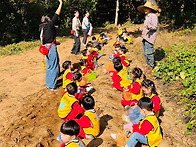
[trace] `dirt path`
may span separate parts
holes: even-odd
[[[58,118],[57,111],[63,90],[62,88],[55,92],[51,92],[47,91],[44,85],[45,81],[45,72],[42,67],[41,61],[42,57],[37,48],[33,49],[35,50],[28,51],[20,55],[17,55],[0,58],[0,71],[1,75],[0,80],[0,123],[0,146],[4,147],[7,146],[46,146],[56,147],[61,145],[56,139],[62,121]],[[98,61],[99,67],[97,70],[98,78],[92,82],[92,86],[97,90],[93,95],[96,101],[97,106],[102,110],[101,116],[101,135],[96,139],[92,141],[84,140],[89,147],[110,147],[115,145],[109,134],[117,131],[118,130],[123,128],[122,114],[126,114],[126,111],[122,107],[120,102],[121,100],[121,92],[112,89],[111,78],[103,73],[103,65],[109,61],[107,54],[111,54],[110,44],[114,39],[112,39],[107,46],[104,47],[102,53],[104,56]],[[196,145],[194,138],[194,136],[188,136],[184,134],[186,127],[180,120],[180,115],[181,109],[170,99],[171,95],[168,95],[168,88],[152,76],[147,74],[147,77],[155,82],[162,101],[163,108],[165,108],[164,115],[160,117],[161,121],[161,126],[163,130],[164,137],[160,147],[168,147],[172,146],[179,147],[183,146],[191,147]],[[133,61],[131,67],[132,69],[136,66],[140,67],[144,72],[145,63],[141,49],[141,38],[136,35],[133,39],[134,43],[128,47],[132,48],[127,54],[129,59]],[[67,40],[61,44],[58,48],[60,59],[60,66],[64,60],[70,60],[74,63],[79,61],[80,57],[69,54],[73,44],[73,39],[67,37]],[[159,35],[158,41],[162,40],[165,35]],[[134,30],[137,26],[134,26],[127,29],[130,31]],[[115,38],[115,34],[110,33],[109,35],[111,35]]]

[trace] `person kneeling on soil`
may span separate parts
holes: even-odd
[[[88,95],[89,96],[85,96],[82,100],[82,104],[86,111],[84,112],[84,116],[83,116],[79,119],[75,119],[75,121],[79,124],[80,128],[80,132],[78,136],[78,137],[88,139],[93,139],[99,135],[100,129],[100,124],[98,115],[95,109],[94,110],[95,103],[94,98],[92,96]]]
[[[80,106],[79,102],[80,101],[75,98],[75,95],[77,91],[77,85],[75,83],[72,83],[68,84],[66,88],[67,90],[64,94],[61,100],[58,110],[58,116],[65,121],[68,120],[74,119],[79,115],[83,113],[85,111],[83,107]]]

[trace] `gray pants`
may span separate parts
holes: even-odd
[[[76,37],[76,33],[75,32],[74,35],[74,42],[75,40],[73,47],[71,51],[72,54],[79,54],[80,52],[81,43],[79,35],[79,30],[77,33],[78,33],[78,37]]]
[[[86,29],[81,30],[83,31],[84,38],[83,39],[83,44],[86,44],[88,35],[88,30]]]

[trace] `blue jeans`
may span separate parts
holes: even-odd
[[[46,86],[49,88],[55,88],[56,83],[59,76],[60,70],[59,60],[59,56],[57,51],[57,47],[56,44],[53,44],[51,48],[49,49],[49,53],[47,57],[46,55],[46,63],[47,67],[46,74]],[[48,46],[48,44],[45,46],[49,47],[50,43]]]
[[[154,50],[154,45],[150,43],[144,39],[142,40],[143,48],[143,53],[145,57],[147,64],[153,68],[154,68],[155,64],[153,63],[155,62],[154,59],[153,48]]]
[[[135,145],[139,142],[143,144],[144,144],[148,145],[148,141],[146,136],[144,135],[138,134],[140,133],[134,132],[136,133],[133,133],[127,141],[126,143],[126,147],[135,147]]]

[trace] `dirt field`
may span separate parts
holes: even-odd
[[[45,71],[42,67],[42,63],[41,62],[43,57],[39,52],[37,48],[19,55],[8,56],[0,58],[0,123],[0,147],[16,146],[57,147],[61,145],[56,139],[59,133],[62,120],[57,116],[57,111],[63,91],[62,87],[56,92],[47,91],[45,84]],[[101,127],[101,132],[99,137],[93,141],[84,140],[88,147],[110,147],[115,146],[113,141],[110,136],[110,133],[114,133],[118,130],[122,129],[125,123],[122,119],[122,115],[127,113],[120,104],[122,93],[113,89],[111,79],[109,75],[103,73],[103,65],[109,61],[110,61],[107,55],[112,53],[111,46],[111,42],[113,42],[116,35],[116,32],[109,32],[109,36],[113,36],[113,39],[109,41],[108,45],[103,48],[101,59],[98,61],[99,67],[97,70],[98,76],[96,80],[92,81],[92,86],[97,90],[93,95],[96,101],[96,105],[103,111],[100,115]],[[153,80],[156,84],[157,90],[161,98],[163,108],[164,108],[163,116],[160,116],[161,122],[161,126],[163,130],[163,140],[159,147],[192,147],[196,146],[195,135],[185,135],[186,125],[181,120],[180,114],[182,110],[173,100],[172,88],[171,89],[157,80],[151,75],[145,73],[145,61],[142,52],[142,47],[140,35],[134,32],[138,26],[134,26],[127,29],[133,33],[133,44],[128,46],[131,50],[127,54],[128,58],[132,60],[131,69],[137,66],[141,68],[149,79]],[[60,66],[66,60],[70,60],[74,63],[78,62],[81,56],[80,55],[76,56],[69,54],[73,44],[73,38],[67,38],[58,48],[60,59]],[[169,34],[163,30],[158,37],[155,49],[161,46],[162,47],[176,43],[175,41],[171,41],[167,36]],[[62,75],[57,83],[62,84]]]

